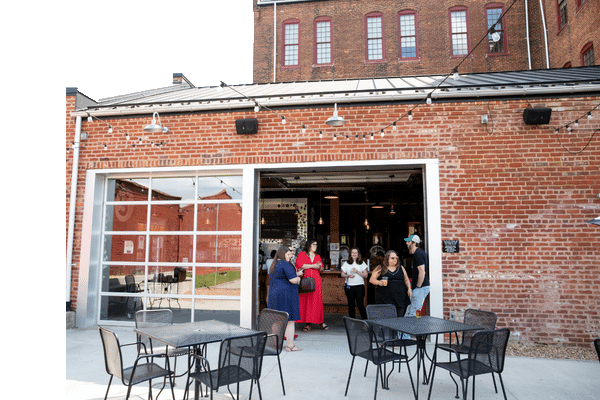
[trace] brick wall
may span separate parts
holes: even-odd
[[[525,126],[522,120],[523,109],[529,105],[526,100],[459,103],[438,103],[419,107],[414,113],[414,121],[400,120],[397,132],[370,140],[354,139],[331,140],[332,129],[322,124],[331,114],[331,107],[284,110],[285,116],[315,126],[324,126],[325,137],[321,140],[313,130],[302,135],[300,127],[290,124],[282,125],[279,116],[266,112],[239,111],[177,115],[161,114],[161,122],[170,128],[170,133],[153,135],[151,140],[168,142],[164,147],[141,146],[134,150],[121,132],[141,133],[150,116],[106,119],[116,130],[110,135],[104,122],[83,120],[82,129],[90,135],[80,156],[75,238],[72,300],[76,299],[80,251],[85,173],[88,169],[242,164],[249,163],[294,163],[328,161],[434,158],[440,159],[440,180],[442,239],[460,239],[460,253],[443,255],[444,315],[471,307],[492,310],[499,315],[499,327],[510,327],[514,338],[532,342],[553,343],[568,346],[589,346],[591,339],[600,335],[600,227],[584,223],[600,213],[600,143],[597,135],[581,154],[570,154],[560,146],[552,129],[542,126]],[[342,106],[338,110],[348,123],[341,131],[354,135],[372,131],[394,120],[408,109],[406,105]],[[572,121],[597,105],[600,97],[530,100],[531,105],[553,107],[551,126],[557,126]],[[581,127],[570,135],[561,130],[561,141],[571,151],[581,150],[590,138],[593,129],[600,129],[600,115],[595,111],[596,119],[581,121]],[[258,117],[260,131],[255,135],[236,135],[234,120]],[[68,209],[72,152],[67,152],[67,205]],[[67,118],[67,148],[75,128],[72,118]],[[480,115],[492,112],[488,126],[480,124]],[[73,109],[67,103],[67,113]]]
[[[449,73],[461,60],[451,57],[448,9],[458,4],[448,1],[411,1],[401,2],[389,0],[368,1],[330,0],[277,5],[277,82],[311,80],[340,79],[362,77],[419,75]],[[509,70],[523,70],[528,68],[524,8],[523,2],[517,2],[506,16],[507,54],[488,56],[487,38],[461,66],[460,72],[483,72]],[[254,20],[255,35],[254,44],[254,83],[271,82],[273,78],[273,6],[257,6],[254,1]],[[405,10],[413,10],[417,12],[419,60],[399,61],[399,28],[398,13]],[[385,62],[365,62],[365,16],[372,12],[383,13]],[[314,66],[314,19],[323,16],[332,17],[332,40],[333,66]],[[282,68],[282,58],[283,22],[290,19],[300,19],[300,66],[296,68]],[[468,8],[469,41],[471,50],[486,35],[487,25],[485,6],[490,3],[479,0],[467,0],[459,4]],[[506,10],[512,1],[499,2]]]
[[[571,0],[567,2],[567,6],[568,24],[563,28],[559,30],[558,21],[557,0],[543,0],[544,8],[548,33],[548,39],[550,51],[550,68],[560,68],[569,62],[574,67],[583,65],[581,59],[581,52],[586,44],[592,42],[595,49],[595,65],[598,65],[600,60],[600,0],[586,0],[584,4],[579,8],[577,8],[577,0]]]

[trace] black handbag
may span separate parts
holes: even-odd
[[[301,277],[301,279],[299,285],[298,284],[299,293],[310,293],[315,291],[315,279],[312,277]]]

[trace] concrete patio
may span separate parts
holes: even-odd
[[[300,331],[295,343],[304,350],[297,352],[283,352],[281,358],[287,396],[283,397],[276,357],[265,357],[260,381],[263,399],[274,399],[303,400],[315,398],[344,399],[344,392],[351,361],[344,329],[339,317],[331,321],[326,317],[331,329],[327,331],[313,330],[307,333]],[[541,359],[522,357],[507,357],[503,377],[508,399],[528,400],[537,399],[600,399],[600,363],[596,361],[584,361]],[[84,329],[66,329],[66,400],[95,400],[104,398],[109,377],[105,371],[101,342],[97,328]],[[363,376],[365,361],[357,359],[353,372],[347,399],[352,400],[372,399],[374,392],[376,367],[370,365],[366,377]],[[414,399],[407,371],[404,366],[400,374],[395,371],[390,378],[390,390],[378,389],[377,398],[381,400],[392,399]],[[431,400],[454,399],[455,387],[448,374],[440,370],[436,373]],[[476,389],[476,400],[503,399],[501,389],[496,395],[490,375],[477,378]],[[136,341],[132,327],[108,327],[116,332],[122,344]],[[125,399],[126,387],[115,377],[109,393],[108,399]],[[148,384],[139,384],[132,389],[131,399],[146,399],[148,394]],[[183,399],[185,378],[178,378],[175,387],[176,399]],[[240,386],[240,399],[248,399],[250,385],[248,381]],[[214,393],[216,399],[231,399],[225,387]],[[131,366],[135,354],[131,352],[124,352],[124,363]],[[419,399],[427,399],[429,385],[421,385]],[[209,356],[216,357],[218,353],[218,344],[211,344],[208,349]],[[159,398],[165,400],[172,398],[168,385]],[[178,374],[184,368],[185,358],[180,358],[177,367]],[[417,373],[414,359],[411,365],[413,376]],[[255,385],[252,398],[259,399]],[[156,385],[153,394],[155,399],[160,386]],[[428,345],[430,355],[434,345]],[[469,385],[469,399],[471,395],[471,385]],[[235,395],[235,385],[231,388]]]

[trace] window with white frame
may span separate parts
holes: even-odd
[[[463,56],[469,54],[468,32],[467,9],[457,7],[450,10],[450,26],[451,40],[452,56]]]
[[[101,262],[99,320],[131,320],[137,310],[151,308],[171,308],[179,321],[192,321],[195,313],[211,310],[222,312],[239,312],[241,261],[242,213],[242,175],[187,175],[168,177],[106,178],[102,239],[102,258]]]
[[[284,22],[284,33],[283,37],[284,49],[284,66],[299,66],[299,21],[295,20],[292,20]]]
[[[332,64],[331,28],[331,18],[326,17],[322,17],[315,20],[315,64]]]
[[[382,14],[378,13],[374,13],[366,16],[366,38],[367,60],[370,61],[380,61],[384,59],[384,51],[383,28]]]
[[[404,11],[399,14],[400,40],[400,59],[414,59],[418,58],[416,19],[416,12],[412,11]]]

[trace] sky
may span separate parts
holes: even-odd
[[[56,271],[65,271],[65,217],[68,213],[65,207],[65,158],[73,157],[68,148],[71,132],[65,132],[65,91],[67,87],[77,87],[80,92],[95,100],[139,91],[171,86],[173,73],[182,73],[196,86],[217,86],[221,80],[229,84],[252,83],[253,19],[252,0],[122,0],[118,1],[62,0],[54,1],[32,0],[4,2],[0,7],[3,17],[0,32],[2,38],[1,103],[3,107],[3,149],[8,150],[2,162],[6,175],[2,186],[19,193],[21,210],[38,209],[33,237],[30,223],[24,223],[22,213],[9,213],[3,222],[16,232],[6,244],[5,260],[8,265],[26,265],[35,277],[29,290],[44,294],[43,304],[39,302],[39,296],[20,296],[17,284],[5,294],[11,298],[20,298],[25,302],[7,312],[13,320],[19,319],[28,298],[47,321],[61,329],[64,319],[65,275]],[[57,374],[38,386],[46,390],[58,384],[57,390],[64,390],[64,373]],[[35,334],[35,329],[22,328],[17,334],[21,337],[26,333]],[[44,198],[44,210],[39,208],[41,192]],[[57,346],[57,360],[65,353]],[[35,254],[31,253],[32,239],[35,243]]]

